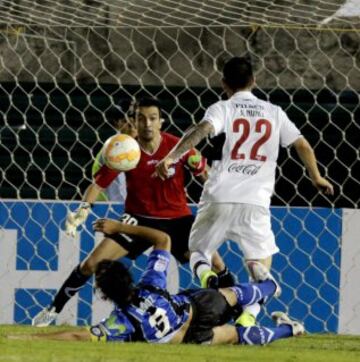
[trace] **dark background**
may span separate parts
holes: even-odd
[[[0,198],[80,199],[91,178],[91,167],[94,157],[107,137],[114,133],[109,121],[116,116],[109,94],[116,103],[125,98],[127,94],[133,94],[137,97],[148,95],[157,96],[162,102],[166,120],[164,129],[178,136],[193,123],[201,120],[206,107],[218,100],[221,89],[169,87],[165,90],[158,87],[143,88],[132,86],[120,88],[113,85],[88,85],[37,83],[1,83],[0,91]],[[281,149],[273,205],[344,207],[358,207],[360,198],[360,172],[359,159],[360,137],[360,112],[357,93],[350,91],[335,93],[327,89],[309,91],[303,90],[254,90],[255,95],[281,106],[300,129],[315,149],[322,171],[335,185],[335,196],[328,198],[318,193],[311,185],[293,150]],[[204,143],[200,146],[210,161],[221,150],[221,137]],[[202,187],[188,177],[189,200],[197,201]]]

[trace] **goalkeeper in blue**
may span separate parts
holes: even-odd
[[[240,284],[232,287],[217,290],[211,289],[190,289],[171,296],[166,289],[167,284],[166,280],[170,258],[171,239],[166,233],[147,227],[124,224],[115,220],[99,219],[94,224],[94,229],[105,234],[119,233],[144,238],[155,246],[148,258],[147,266],[138,284],[134,284],[131,274],[121,262],[106,260],[99,263],[95,275],[96,288],[100,291],[104,299],[111,301],[115,304],[115,308],[108,318],[86,330],[31,335],[31,339],[84,340],[119,342],[137,342],[160,343],[233,344],[264,345],[279,339],[304,334],[304,328],[302,324],[289,318],[285,313],[276,312],[272,314],[276,327],[249,326],[245,327],[236,323],[231,326],[234,316],[234,311],[250,305],[259,307],[251,309],[260,311],[260,302],[276,294],[280,289],[277,283],[270,273],[261,263],[253,262],[251,266],[256,282]]]

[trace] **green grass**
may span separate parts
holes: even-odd
[[[5,335],[12,334],[30,334],[35,332],[46,332],[68,329],[64,327],[51,327],[44,329],[37,329],[27,326],[0,326],[0,361],[9,362],[23,361],[40,362],[50,361],[55,362],[65,362],[69,361],[82,362],[101,362],[126,361],[163,362],[214,361],[218,362],[229,361],[254,362],[273,361],[304,362],[308,361],[315,362],[337,362],[341,361],[360,362],[360,337],[329,335],[311,335],[278,341],[266,347],[252,346],[217,346],[175,345],[153,345],[138,343],[119,344],[113,343],[76,342],[30,341],[8,340]]]

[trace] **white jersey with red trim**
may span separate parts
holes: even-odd
[[[204,120],[210,122],[214,128],[214,136],[225,132],[226,138],[223,148],[221,160],[213,162],[208,181],[205,185],[201,200],[205,202],[219,202],[244,203],[268,207],[274,189],[276,165],[280,146],[287,147],[297,140],[301,135],[300,131],[289,119],[286,114],[280,107],[259,99],[250,92],[246,91],[241,91],[234,94],[229,100],[217,102],[209,107],[205,113]]]

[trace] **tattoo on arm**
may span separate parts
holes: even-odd
[[[207,121],[203,121],[196,126],[192,128],[184,135],[180,141],[172,151],[170,157],[176,160],[180,158],[184,153],[190,149],[195,147],[199,142],[213,132],[214,130],[213,126]]]

